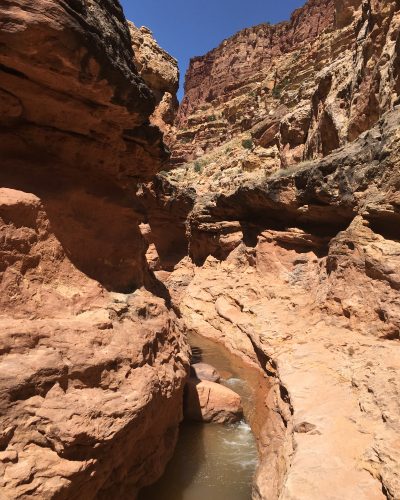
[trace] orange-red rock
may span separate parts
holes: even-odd
[[[261,157],[270,157],[269,169],[279,170],[307,159],[320,158],[357,137],[377,123],[383,114],[399,103],[399,7],[396,0],[379,0],[367,3],[357,0],[309,0],[303,7],[294,12],[290,20],[276,25],[263,24],[244,30],[225,40],[216,48],[203,56],[192,59],[186,76],[185,92],[176,123],[176,139],[172,146],[174,162],[178,164],[187,163],[192,170],[194,161],[222,144],[221,153],[229,149],[237,155],[243,153],[240,140],[237,145],[234,140],[243,134],[261,147],[254,152]],[[247,170],[242,160],[239,164],[240,170]],[[204,164],[211,162],[205,155]],[[217,163],[221,171],[221,158]],[[260,161],[259,170],[265,161]]]
[[[176,317],[166,306],[167,295],[146,264],[145,254],[147,245],[138,227],[144,218],[143,207],[134,195],[138,182],[150,179],[167,158],[160,131],[147,123],[156,103],[153,94],[136,71],[128,27],[118,2],[63,2],[48,0],[36,2],[5,0],[0,7],[0,116],[0,152],[2,160],[0,175],[0,493],[1,498],[103,498],[135,496],[140,488],[159,478],[173,451],[182,414],[183,390],[188,369],[188,348],[177,326]]]
[[[230,389],[217,383],[207,380],[200,380],[196,378],[190,378],[187,383],[185,391],[184,408],[185,419],[210,423],[230,423],[235,422],[241,419],[243,415],[243,411],[240,396]]]
[[[75,2],[5,0],[0,8],[1,131],[0,212],[0,489],[5,498],[123,497],[158,478],[173,450],[182,409],[182,393],[188,369],[188,350],[181,332],[194,331],[215,339],[263,370],[273,389],[264,396],[270,419],[256,424],[260,461],[254,484],[253,499],[400,498],[399,455],[399,245],[400,6],[396,0],[310,0],[284,24],[245,29],[202,58],[193,59],[187,76],[186,94],[174,127],[177,74],[175,61],[159,48],[147,29],[128,26],[117,3]],[[199,420],[237,419],[241,402],[218,384],[191,380],[188,393]],[[178,168],[170,170],[160,131],[149,120],[163,130]],[[180,318],[167,308],[171,301]]]
[[[310,0],[287,22],[274,27],[262,25],[239,32],[206,55],[192,60],[187,76],[185,97],[176,122],[176,138],[172,146],[176,168],[162,176],[162,189],[155,183],[155,198],[168,192],[168,214],[179,213],[183,199],[192,199],[182,250],[188,248],[188,256],[162,276],[185,328],[224,343],[227,348],[263,368],[273,387],[264,403],[272,410],[270,420],[257,430],[261,458],[254,485],[253,498],[308,499],[332,498],[395,499],[400,496],[398,437],[400,433],[398,404],[399,338],[399,221],[400,156],[399,63],[400,6],[397,1]],[[164,233],[163,248],[169,236]]]

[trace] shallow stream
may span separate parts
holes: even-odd
[[[263,385],[262,376],[257,370],[250,367],[219,344],[197,335],[191,334],[189,340],[193,354],[193,362],[201,361],[212,365],[219,371],[222,377],[221,383],[240,394],[244,408],[245,420],[235,424],[208,424],[185,422],[181,424],[178,443],[173,458],[169,463],[163,476],[156,484],[143,490],[140,495],[140,500],[247,500],[251,498],[252,481],[258,462],[257,444],[248,422],[254,421],[256,407],[257,393]]]

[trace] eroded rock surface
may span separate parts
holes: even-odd
[[[400,499],[399,444],[400,215],[399,1],[311,0],[286,23],[275,26],[262,25],[241,32],[204,57],[194,59],[188,73],[185,98],[173,127],[177,75],[175,62],[160,49],[146,29],[127,25],[117,2],[33,2],[5,0],[0,8],[1,131],[0,250],[0,384],[1,388],[0,493],[7,498],[123,498],[158,478],[172,452],[182,409],[182,394],[188,368],[188,351],[181,332],[194,331],[214,339],[263,370],[273,387],[264,397],[270,418],[256,424],[260,461],[252,497],[259,499]],[[218,397],[210,407],[211,382],[195,380],[193,387],[200,415],[218,419]],[[149,120],[163,130],[178,168],[152,178],[161,169],[170,170],[161,133]],[[228,398],[236,409],[240,402]]]
[[[1,136],[0,251],[0,497],[5,499],[26,498],[51,499],[134,498],[140,488],[158,479],[173,451],[182,414],[183,390],[188,369],[188,349],[177,326],[177,318],[166,306],[167,293],[149,269],[145,257],[147,246],[138,226],[145,219],[143,204],[135,197],[138,181],[147,181],[161,168],[167,156],[159,129],[148,124],[157,99],[136,71],[129,30],[118,2],[49,1],[33,2],[5,0],[0,7]]]
[[[246,182],[233,192],[199,196],[188,221],[189,250],[197,266],[193,269],[184,261],[165,280],[166,285],[182,291],[172,294],[188,331],[195,331],[221,342],[251,362],[259,363],[275,384],[265,403],[276,410],[259,434],[261,458],[253,498],[386,498],[396,499],[399,495],[399,477],[396,465],[399,461],[398,437],[400,432],[398,396],[399,344],[399,296],[396,282],[399,271],[400,239],[397,229],[399,213],[397,198],[399,178],[399,110],[386,115],[375,128],[365,133],[355,142],[334,152],[322,161],[304,163],[292,171],[273,176],[261,183]],[[324,487],[331,484],[330,494]]]
[[[48,1],[44,3],[6,0],[0,8],[1,49],[0,56],[1,72],[2,158],[36,158],[40,163],[49,162],[56,166],[65,163],[83,173],[92,168],[99,173],[123,180],[146,175],[151,177],[161,166],[166,157],[158,129],[143,125],[154,110],[154,97],[135,69],[129,30],[118,2],[94,2],[91,8],[81,1],[73,2],[73,7],[65,2]]]
[[[186,244],[190,256],[156,273],[169,289],[185,328],[217,340],[249,362],[261,366],[274,387],[264,401],[272,410],[270,419],[257,432],[261,458],[253,493],[253,498],[300,499],[400,498],[399,451],[399,315],[400,232],[399,227],[400,150],[399,67],[400,5],[395,1],[375,2],[311,0],[287,22],[274,27],[262,25],[238,33],[205,56],[193,59],[187,75],[185,97],[176,120],[176,139],[172,146],[174,161],[181,165],[160,177],[154,193],[168,193],[168,213],[182,213],[182,200],[192,200],[186,223]]]
[[[134,53],[134,64],[140,75],[152,90],[156,98],[157,105],[155,110],[150,119],[153,124],[159,127],[164,134],[164,140],[167,144],[171,140],[172,126],[175,120],[178,110],[179,104],[176,95],[179,84],[179,74],[178,63],[175,59],[159,46],[153,37],[152,32],[146,27],[137,28],[132,22],[128,22],[130,32],[132,40]]]
[[[231,423],[239,421],[243,416],[243,410],[240,396],[229,388],[214,382],[207,380],[200,380],[196,378],[190,378],[187,383],[185,391],[184,408],[185,419],[209,423]]]
[[[226,191],[227,184],[242,176],[262,176],[309,159],[321,158],[350,141],[354,141],[360,134],[374,126],[382,115],[399,103],[399,6],[396,0],[367,2],[355,1],[310,0],[293,14],[290,21],[273,26],[264,24],[241,31],[204,56],[192,59],[186,78],[185,95],[178,115],[176,137],[173,147],[173,159],[178,164],[184,164],[180,170],[206,184],[206,189],[214,188]],[[205,175],[199,175],[200,169]]]

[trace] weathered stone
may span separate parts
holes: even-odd
[[[0,7],[0,39],[1,91],[11,98],[6,100],[4,115],[0,150],[3,159],[38,160],[38,164],[50,163],[54,169],[66,164],[82,173],[94,168],[96,173],[108,175],[115,181],[140,176],[153,176],[167,158],[159,130],[146,125],[155,105],[152,93],[139,76],[135,68],[129,30],[119,3],[115,2],[100,3],[96,1],[90,8],[81,0],[69,3],[52,0],[32,3],[26,0],[13,1],[5,0]]]
[[[266,402],[273,410],[271,420],[258,430],[261,457],[253,494],[254,498],[385,498],[396,499],[400,494],[397,439],[400,432],[397,377],[400,305],[399,300],[399,163],[398,54],[399,4],[394,2],[345,2],[329,2],[335,8],[332,22],[302,47],[302,43],[270,58],[271,67],[282,69],[278,87],[271,85],[270,65],[264,65],[261,93],[254,71],[234,88],[222,87],[224,71],[226,79],[230,51],[238,47],[238,39],[251,51],[253,30],[242,32],[208,55],[193,62],[187,78],[192,79],[178,122],[174,158],[183,164],[163,177],[163,191],[169,183],[169,211],[176,210],[193,185],[196,191],[186,225],[188,252],[196,266],[178,265],[165,282],[173,287],[173,300],[185,327],[223,343],[232,351],[263,368],[274,386]],[[206,98],[207,78],[193,78],[196,71],[210,71],[218,95]],[[296,67],[297,81],[285,81],[285,71]],[[311,18],[302,17],[297,25],[308,25]],[[303,14],[312,6],[322,2],[307,2]],[[218,57],[218,65],[207,65],[213,57]],[[243,120],[243,108],[249,111]]]
[[[270,153],[276,147],[278,151],[273,160],[274,170],[297,164],[303,160],[321,158],[350,141],[354,141],[359,135],[376,124],[378,120],[399,101],[399,58],[398,53],[400,18],[398,3],[394,0],[380,0],[366,4],[358,0],[310,0],[293,14],[290,21],[271,26],[263,24],[241,31],[204,56],[192,59],[186,76],[185,93],[176,124],[176,140],[172,142],[173,158],[176,164],[194,162],[200,156],[207,155],[217,147],[222,146],[217,164],[231,171],[231,176],[238,175],[228,163],[222,159],[227,146],[237,157],[240,153],[240,142],[235,143],[234,139],[247,132],[251,133],[255,142]],[[207,182],[206,189],[225,190],[225,185],[214,180]]]
[[[200,380],[205,380],[218,383],[220,381],[221,377],[217,370],[212,366],[206,363],[201,362],[195,363],[191,365],[191,376]]]
[[[158,479],[173,452],[182,413],[183,390],[189,366],[189,350],[177,327],[176,316],[165,305],[165,291],[147,266],[145,256],[147,245],[138,228],[145,215],[135,195],[137,184],[153,177],[167,157],[158,128],[147,125],[155,104],[153,94],[135,69],[128,27],[118,2],[49,1],[4,1],[0,7],[1,136],[0,211],[0,493],[1,498],[102,498],[135,496],[140,488]]]
[[[200,421],[208,423],[230,423],[235,422],[241,419],[243,415],[240,396],[230,389],[214,382],[190,378],[186,384],[184,404],[184,412],[185,418],[189,420]]]
[[[168,144],[171,139],[172,128],[178,109],[179,104],[176,95],[179,84],[179,75],[178,62],[158,45],[149,29],[145,27],[137,28],[132,22],[128,22],[133,45],[134,57],[134,63],[136,68],[140,75],[152,90],[156,98],[157,107],[150,119],[151,123],[157,126],[164,134],[164,141]]]

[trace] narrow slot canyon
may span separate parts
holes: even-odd
[[[400,500],[400,126],[400,5],[398,0],[307,0],[286,21],[245,26],[210,51],[188,61],[182,96],[179,92],[181,63],[162,48],[149,27],[136,26],[135,11],[127,0],[1,0],[0,15],[0,500],[367,500]],[[167,26],[178,37],[180,26]]]
[[[220,383],[239,394],[243,408],[243,415],[237,423],[206,423],[187,421],[182,423],[175,453],[164,474],[157,484],[142,491],[139,498],[144,500],[152,498],[179,499],[196,499],[205,495],[214,498],[230,498],[234,500],[246,499],[251,497],[253,479],[259,462],[257,443],[261,443],[260,439],[256,440],[253,434],[260,435],[260,430],[268,418],[268,412],[263,402],[268,392],[268,383],[261,369],[254,363],[250,364],[231,354],[220,344],[197,335],[188,333],[188,338],[192,351],[192,364],[204,363],[215,368],[221,378]]]

